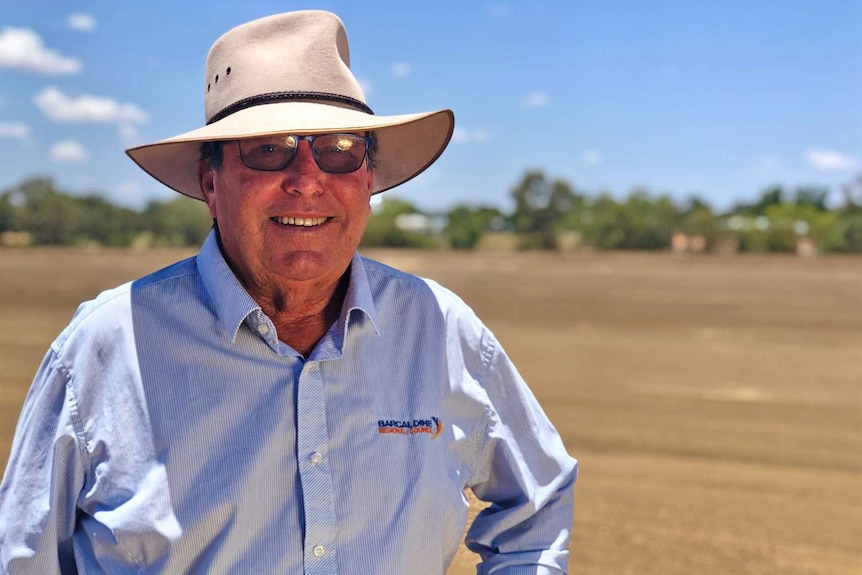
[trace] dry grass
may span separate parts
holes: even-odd
[[[506,346],[581,465],[572,551],[572,571],[582,574],[789,574],[845,575],[862,573],[862,276],[862,260],[849,258],[734,257],[673,257],[667,254],[557,254],[368,252],[378,258],[451,287],[475,308]],[[89,253],[71,250],[0,250],[0,423],[0,464],[5,463],[15,419],[31,378],[49,342],[67,322],[78,303],[99,291],[189,254],[175,251],[139,254],[111,251]],[[449,574],[473,573],[474,557],[462,551]]]

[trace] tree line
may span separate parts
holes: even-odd
[[[578,190],[565,180],[548,178],[542,171],[528,171],[510,192],[514,207],[507,213],[497,207],[459,204],[442,213],[427,213],[394,195],[386,194],[371,216],[361,244],[366,247],[449,248],[467,250],[482,246],[490,237],[507,237],[512,248],[552,250],[586,247],[602,250],[663,250],[677,247],[680,237],[700,251],[718,250],[730,245],[734,251],[763,252],[796,252],[802,240],[821,252],[862,252],[862,174],[843,186],[843,200],[838,208],[827,205],[829,189],[806,185],[791,189],[778,185],[764,190],[755,202],[738,204],[726,212],[718,212],[696,196],[682,203],[642,188],[631,191],[625,199],[617,200],[607,193],[591,193]],[[58,189],[48,178],[30,178],[0,194],[0,236],[5,244],[60,245],[96,244],[117,247],[199,246],[213,224],[205,204],[180,196],[168,201],[151,201],[140,211],[114,205],[98,193],[72,194]]]
[[[198,245],[203,241],[213,224],[204,203],[179,196],[169,201],[150,201],[143,210],[134,210],[113,204],[97,193],[74,195],[57,189],[52,180],[44,178],[31,178],[0,194],[0,233],[13,237],[27,237],[20,243],[38,245],[67,245],[96,244],[114,247],[128,247],[134,245],[145,247]]]
[[[666,195],[654,194],[646,189],[634,189],[624,200],[616,200],[608,193],[591,193],[578,190],[565,180],[548,178],[542,171],[528,171],[510,193],[515,208],[508,214],[493,206],[456,205],[444,214],[428,217],[427,227],[398,225],[399,218],[422,213],[417,208],[402,200],[386,197],[370,223],[363,241],[368,246],[415,247],[446,246],[456,249],[475,249],[489,235],[509,234],[516,248],[553,250],[585,247],[601,250],[664,250],[677,247],[675,240],[682,239],[684,248],[699,251],[796,252],[802,244],[821,252],[862,252],[862,173],[842,187],[843,200],[838,208],[828,206],[829,188],[814,186],[799,186],[793,189],[778,185],[766,188],[755,202],[738,204],[724,212],[717,212],[705,201],[695,196],[680,204]]]

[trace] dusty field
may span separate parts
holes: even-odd
[[[664,254],[559,255],[547,254],[461,254],[381,252],[370,255],[439,281],[457,291],[485,319],[514,358],[581,465],[571,567],[578,574],[638,575],[713,574],[862,575],[862,258],[706,257],[679,258]],[[31,378],[49,342],[68,321],[78,302],[108,287],[185,256],[188,252],[151,253],[0,250],[0,464],[5,465],[15,420]],[[474,559],[464,552],[450,571],[451,575],[471,573]]]

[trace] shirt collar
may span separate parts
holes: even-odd
[[[240,325],[244,322],[247,316],[260,308],[244,288],[229,267],[222,254],[217,240],[215,230],[211,230],[204,243],[197,258],[197,265],[205,288],[213,304],[214,310],[220,323],[226,334],[235,342]]]
[[[224,258],[217,241],[215,230],[211,230],[202,246],[197,258],[197,265],[205,288],[211,300],[219,322],[227,335],[235,342],[239,328],[249,315],[261,309],[238,280]],[[354,252],[350,268],[350,281],[337,325],[337,331],[343,342],[348,328],[354,317],[353,310],[359,310],[369,319],[379,336],[377,316],[365,266],[361,257]]]
[[[376,309],[363,259],[355,252],[351,258],[350,273],[350,279],[347,292],[338,322],[338,333],[342,335],[342,341],[346,336],[346,331],[355,310],[361,311],[371,322],[378,336],[379,330]]]

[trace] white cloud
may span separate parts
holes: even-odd
[[[136,143],[139,137],[139,133],[136,127],[132,123],[125,121],[119,123],[118,128],[118,133],[124,142],[131,144]]]
[[[67,26],[72,29],[80,31],[89,32],[95,30],[97,25],[95,18],[89,14],[79,13],[73,13],[67,17]]]
[[[549,97],[545,92],[535,91],[524,96],[521,100],[522,107],[529,108],[538,108],[543,107],[549,103]]]
[[[580,159],[582,163],[589,165],[595,165],[601,163],[603,159],[602,155],[599,151],[590,149],[583,152]]]
[[[22,28],[7,27],[0,30],[0,68],[17,69],[36,72],[51,75],[73,74],[81,71],[82,65],[79,60],[62,55],[45,47],[40,36],[30,29]]]
[[[839,152],[824,150],[811,149],[807,151],[805,157],[808,164],[819,170],[828,171],[833,171],[854,170],[859,168],[861,164],[859,160],[853,157]]]
[[[0,138],[25,139],[29,137],[30,133],[29,126],[26,124],[18,122],[6,123],[0,122]]]
[[[412,70],[410,64],[403,62],[394,62],[390,67],[390,73],[394,76],[398,78],[404,78],[410,75]]]
[[[50,155],[53,160],[61,162],[84,162],[88,159],[89,155],[86,149],[79,142],[72,140],[66,140],[55,143],[50,150]]]
[[[452,142],[457,143],[482,143],[486,141],[490,138],[490,133],[486,130],[481,128],[473,129],[468,129],[455,126],[452,137]]]
[[[73,99],[55,87],[49,86],[42,90],[34,99],[37,106],[45,116],[56,122],[71,123],[113,123],[142,124],[149,121],[149,116],[142,110],[134,104],[121,104],[110,98],[100,97],[85,94]]]
[[[137,206],[145,204],[147,197],[143,186],[137,181],[128,180],[120,183],[115,187],[113,197],[124,205],[131,206]]]
[[[362,90],[367,101],[369,96],[373,93],[373,85],[370,79],[364,78],[358,78],[357,80]]]
[[[156,199],[153,197],[149,197],[143,186],[139,182],[131,180],[126,180],[114,185],[107,191],[107,195],[115,204],[135,209],[143,208],[149,199]]]
[[[421,189],[434,188],[442,181],[444,181],[445,175],[436,165],[434,170],[426,170],[421,173],[409,181],[406,185],[410,186],[410,189]]]

